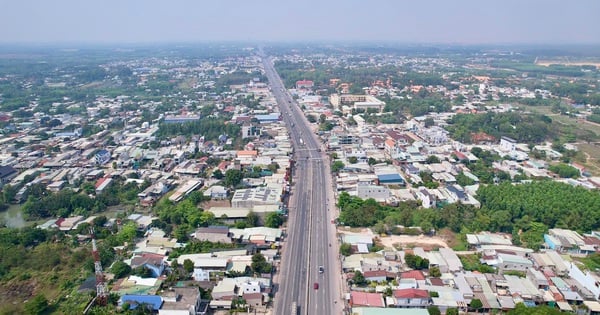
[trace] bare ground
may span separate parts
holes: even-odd
[[[418,247],[422,247],[429,250],[442,247],[447,248],[449,247],[445,238],[438,236],[432,236],[418,235],[419,236],[408,235],[377,236],[369,228],[357,228],[353,229],[340,227],[342,228],[338,228],[338,233],[344,234],[365,235],[377,238],[377,242],[387,248],[399,248]]]

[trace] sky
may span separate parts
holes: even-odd
[[[600,43],[600,0],[350,0],[194,0],[0,0],[0,43],[68,43],[75,42],[98,43],[139,43],[229,41],[388,41],[410,43],[489,44],[596,44]]]

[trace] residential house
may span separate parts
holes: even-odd
[[[237,292],[236,280],[233,278],[222,278],[213,289],[211,293],[213,300],[225,300],[231,302],[237,296],[236,292]],[[213,304],[211,300],[211,308],[213,308]]]
[[[204,196],[209,197],[212,199],[219,200],[227,199],[228,193],[227,189],[223,186],[217,185],[215,185],[210,187],[203,192]]]
[[[370,271],[364,271],[363,275],[366,280],[369,281],[378,281],[376,282],[386,281],[387,277],[387,273],[388,274],[386,270],[374,270]]]
[[[349,303],[351,307],[361,306],[374,307],[385,307],[383,296],[381,293],[372,293],[357,291],[351,291],[350,295],[350,299]]]
[[[0,166],[0,187],[1,187],[5,184],[10,182],[13,178],[15,178],[18,174],[17,170],[11,166],[5,166]]]
[[[393,290],[393,295],[395,299],[395,306],[403,308],[413,308],[411,307],[420,308],[425,308],[430,305],[430,299],[428,291],[419,289],[409,289]]]
[[[195,231],[194,237],[201,241],[208,241],[214,243],[232,243],[230,232],[229,234],[229,227],[225,226],[212,226],[199,228]]]
[[[526,272],[526,276],[537,288],[542,289],[547,289],[550,283],[550,282],[546,276],[540,271],[534,268],[528,268]]]
[[[371,236],[363,235],[343,234],[342,238],[342,242],[345,243],[349,244],[356,248],[355,252],[360,253],[368,253],[373,244],[373,241]]]
[[[208,303],[202,302],[200,293],[197,287],[176,287],[160,294],[163,299],[163,304],[158,313],[160,315],[203,315],[207,313]]]
[[[246,302],[246,304],[253,307],[254,308],[262,306],[263,304],[264,295],[262,293],[258,292],[259,293],[244,293],[243,292],[242,297]]]
[[[156,278],[162,275],[164,271],[165,267],[165,256],[163,255],[152,253],[136,253],[132,259],[130,265],[132,269],[140,267],[144,267],[150,270],[152,274],[152,277]]]

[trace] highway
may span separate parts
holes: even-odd
[[[281,267],[276,283],[277,288],[274,300],[274,314],[295,314],[291,306],[295,301],[299,308],[296,314],[342,314],[343,306],[341,291],[342,276],[337,243],[335,239],[335,225],[331,223],[336,216],[329,161],[322,149],[322,145],[298,105],[286,90],[269,57],[265,56],[261,53],[265,73],[269,81],[271,89],[280,108],[282,118],[290,131],[290,136],[294,149],[295,170],[293,178],[292,194],[289,203],[287,238],[284,243]],[[323,267],[323,273],[318,270]],[[318,289],[314,286],[318,282]]]

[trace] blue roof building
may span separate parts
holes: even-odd
[[[274,122],[279,120],[280,118],[280,114],[278,113],[270,113],[272,114],[262,115],[255,115],[255,118],[261,123]]]
[[[395,173],[396,174],[383,174],[377,175],[379,184],[384,185],[388,184],[405,185],[405,181],[404,180],[399,174]]]
[[[119,300],[119,307],[126,303],[130,305],[130,309],[135,309],[141,305],[146,305],[154,311],[158,311],[161,307],[163,303],[163,300],[161,296],[153,295],[123,295]]]

